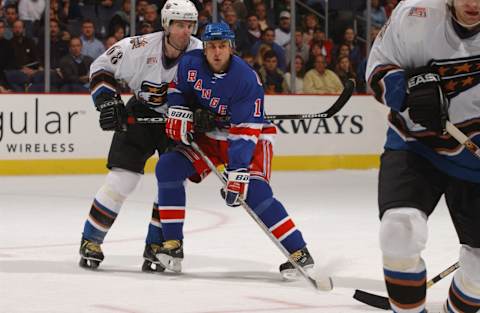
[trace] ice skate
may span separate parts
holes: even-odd
[[[291,254],[292,259],[300,266],[308,272],[309,270],[313,269],[314,265],[314,261],[307,248],[305,247]],[[297,279],[298,276],[297,269],[288,261],[280,265],[279,269],[281,274],[284,279],[288,280],[292,280]]]
[[[101,249],[100,244],[82,238],[80,250],[80,254],[81,258],[79,263],[80,267],[91,269],[97,269],[99,265],[104,259],[104,255]]]
[[[159,244],[146,244],[145,249],[143,255],[144,261],[142,267],[142,271],[145,272],[163,272],[165,271],[165,267],[160,264],[160,262],[156,256],[156,255],[160,250],[162,246]]]
[[[166,240],[163,244],[159,251],[156,255],[161,265],[162,266],[167,269],[177,273],[181,272],[181,263],[184,257],[183,250],[183,242],[179,240]]]

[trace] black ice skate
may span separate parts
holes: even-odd
[[[306,271],[311,270],[314,266],[314,261],[307,248],[305,247],[291,254],[292,259],[300,266],[306,270]],[[295,267],[288,261],[280,265],[279,269],[284,279],[289,280],[295,280],[298,276],[297,269],[296,271]]]
[[[79,263],[80,267],[91,269],[97,269],[99,265],[104,259],[104,255],[101,249],[100,244],[90,241],[86,239],[82,238],[80,250],[80,254],[81,258]]]
[[[156,255],[160,250],[162,246],[159,244],[146,244],[145,249],[143,255],[144,261],[142,267],[142,271],[145,272],[164,272],[166,268],[162,266]]]
[[[184,257],[183,250],[183,242],[179,240],[166,240],[163,244],[159,251],[156,255],[161,265],[167,269],[177,273],[181,272],[181,263]]]

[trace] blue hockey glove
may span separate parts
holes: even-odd
[[[247,169],[241,168],[243,169],[229,170],[225,170],[223,174],[226,179],[226,186],[221,190],[221,194],[225,201],[228,206],[235,207],[240,205],[239,199],[245,200],[247,196],[248,187],[249,183],[250,175]]]

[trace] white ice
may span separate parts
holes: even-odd
[[[316,292],[305,281],[283,282],[276,268],[286,259],[242,208],[230,208],[224,205],[219,195],[217,178],[212,175],[200,185],[189,184],[187,189],[188,197],[185,231],[185,257],[182,274],[147,274],[140,271],[145,236],[151,213],[151,207],[155,189],[155,181],[153,175],[146,175],[125,204],[103,245],[106,257],[98,271],[88,271],[78,267],[80,237],[94,194],[103,181],[104,175],[66,176],[0,177],[0,313],[84,313],[144,313],[165,312],[169,313],[328,312],[336,313],[381,312],[351,299],[355,288],[385,295],[378,241],[379,224],[376,197],[377,171],[338,171],[312,172],[274,172],[272,184],[276,196],[286,207],[304,236],[321,272],[332,276],[335,287],[332,292]],[[444,202],[440,204],[429,220],[429,242],[423,255],[428,267],[428,276],[432,277],[456,261],[459,247],[457,238]],[[446,297],[451,276],[429,289],[428,302],[436,313]]]

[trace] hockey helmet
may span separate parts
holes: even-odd
[[[204,31],[201,37],[201,39],[204,43],[209,41],[218,40],[228,40],[232,48],[234,47],[235,35],[233,31],[229,27],[226,23],[221,22],[217,23],[211,23],[206,26]]]
[[[168,28],[172,20],[179,20],[192,21],[196,23],[193,30],[193,34],[195,34],[197,30],[198,26],[198,12],[195,6],[191,1],[187,0],[167,0],[161,11],[161,16],[162,26],[164,30],[168,32]]]

